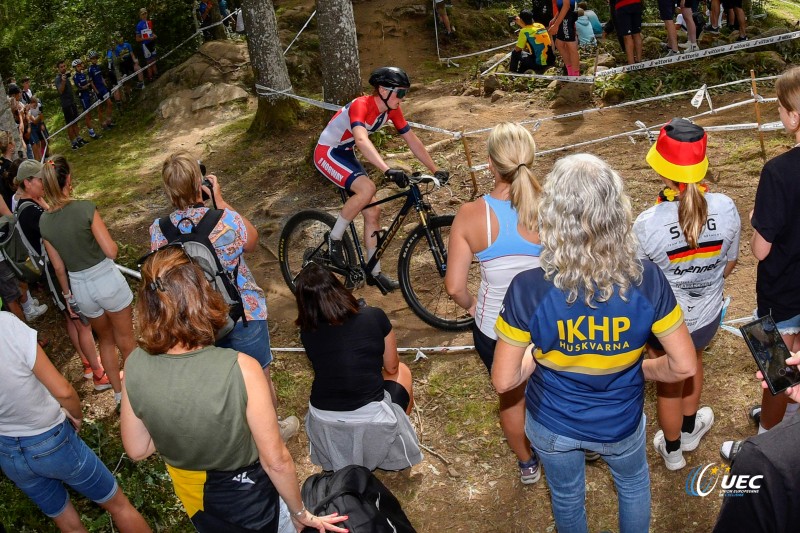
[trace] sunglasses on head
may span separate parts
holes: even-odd
[[[409,88],[392,88],[386,87],[384,88],[390,92],[396,93],[395,94],[398,99],[401,99],[405,97],[409,91]]]

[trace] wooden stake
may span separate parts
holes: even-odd
[[[471,155],[467,141],[467,139],[462,129],[461,135],[461,139],[466,158],[470,171],[472,186],[470,201],[474,200],[477,194],[477,184],[476,175],[472,168],[472,162]]]
[[[760,105],[757,90],[754,70],[751,69],[751,86],[753,94],[755,109],[756,119],[758,127],[758,131],[762,158],[765,163],[767,159],[763,132],[761,129],[761,122]]]
[[[598,41],[596,48],[595,60],[594,62],[593,77],[596,77],[596,75],[598,67],[598,62],[600,51],[600,44]]]

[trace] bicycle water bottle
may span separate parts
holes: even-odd
[[[72,311],[72,312],[76,314],[83,325],[89,325],[89,321],[87,317],[82,313],[73,294],[70,293],[69,297],[67,298],[67,302]]]

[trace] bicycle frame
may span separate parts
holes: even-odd
[[[371,277],[372,270],[383,255],[409,213],[414,206],[419,214],[421,223],[426,229],[426,234],[429,244],[431,237],[427,229],[427,211],[422,200],[423,195],[417,183],[412,183],[407,190],[393,195],[378,201],[368,204],[364,209],[376,206],[404,197],[406,198],[405,202],[394,218],[391,224],[383,235],[378,234],[378,245],[375,253],[372,258],[365,262],[363,252],[354,222],[349,223],[349,228],[361,268],[367,277]],[[444,275],[444,265],[440,258],[436,258],[437,266],[441,275]],[[344,189],[339,189],[343,202],[347,202],[348,196]]]

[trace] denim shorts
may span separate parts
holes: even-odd
[[[117,492],[118,486],[113,475],[90,448],[79,437],[66,419],[60,424],[36,436],[24,437],[12,437],[0,436],[0,468],[47,516],[53,518],[63,513],[69,500],[65,484],[92,501],[101,504],[111,499]]]
[[[789,319],[775,323],[781,335],[790,335],[800,333],[800,315],[797,315]]]
[[[0,297],[4,301],[2,302],[11,303],[20,299],[21,295],[18,282],[11,268],[7,265],[6,261],[0,261]]]
[[[106,258],[95,266],[76,272],[69,272],[70,286],[82,313],[89,318],[99,318],[105,311],[118,312],[130,305],[133,299],[132,291],[122,275],[111,259]]]
[[[270,340],[267,320],[257,320],[247,321],[246,327],[240,319],[235,325],[232,331],[225,337],[216,343],[216,347],[229,348],[248,355],[254,358],[261,364],[262,368],[266,368],[271,362],[273,358],[270,346]]]

